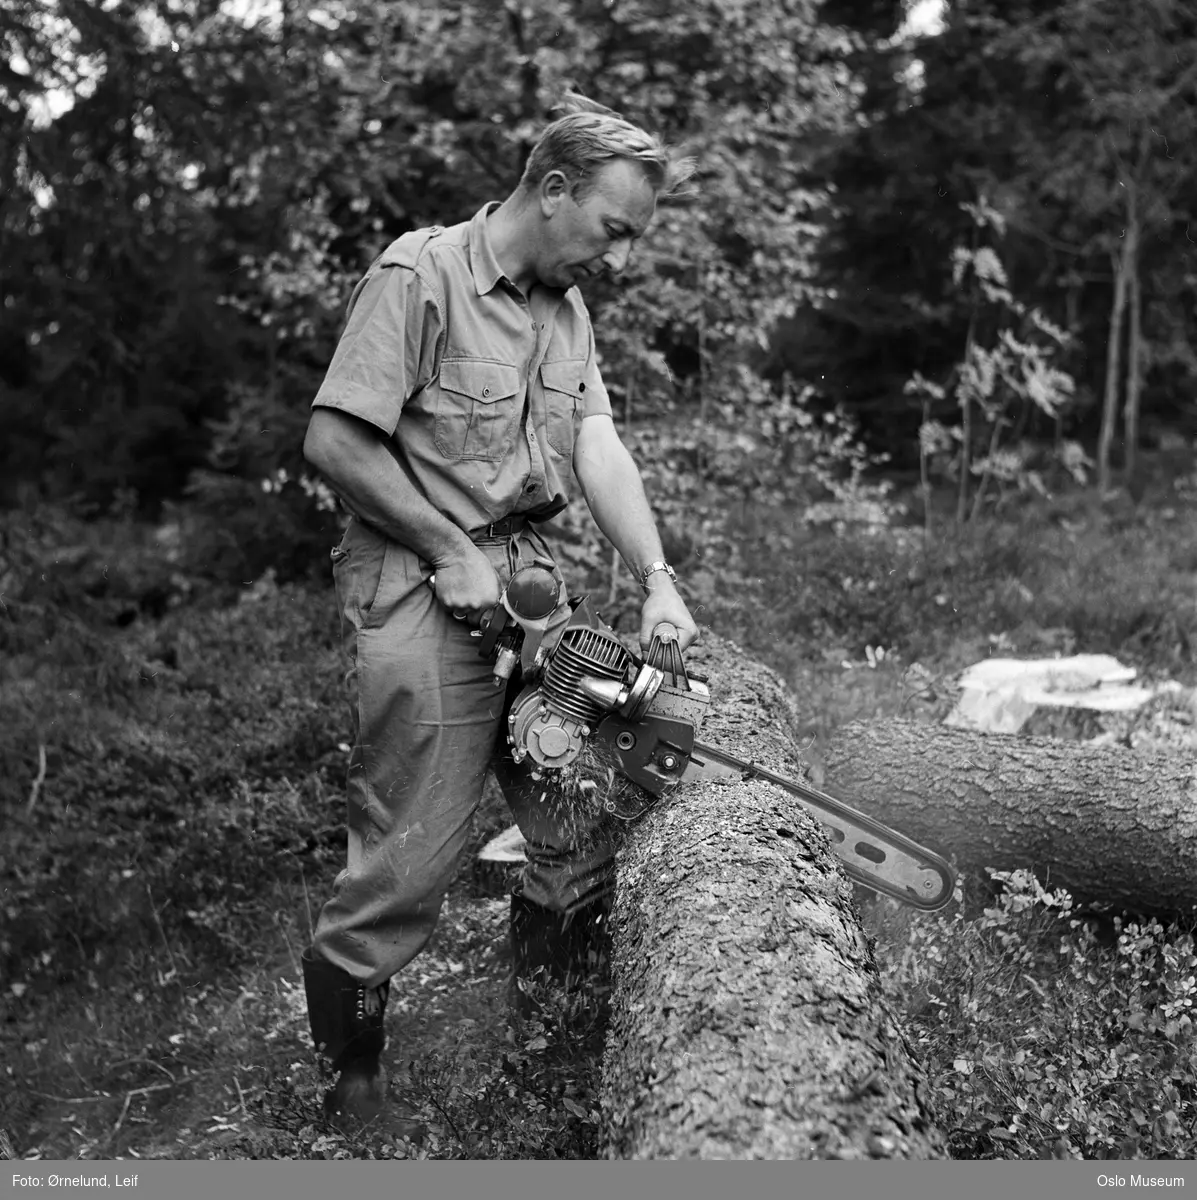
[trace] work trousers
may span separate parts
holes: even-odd
[[[482,658],[467,622],[454,620],[427,585],[433,568],[418,555],[353,518],[332,557],[347,668],[345,679],[354,732],[347,776],[348,859],[319,918],[313,939],[316,952],[369,987],[378,986],[410,962],[429,941],[480,799],[488,766],[495,772],[513,816],[525,837],[527,861],[519,886],[527,900],[567,916],[601,898],[612,884],[613,832],[599,810],[568,801],[531,776],[534,763],[515,764],[505,744],[507,690],[494,684],[493,662]],[[518,533],[478,542],[505,584],[517,567],[551,556],[543,538],[530,526]],[[550,645],[570,616],[563,598],[545,640]]]

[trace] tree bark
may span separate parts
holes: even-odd
[[[901,1029],[882,998],[875,962],[853,904],[851,887],[838,870],[824,832],[789,795],[767,784],[720,780],[691,783],[655,805],[628,832],[620,851],[613,914],[613,989],[603,1077],[606,1153],[610,1158],[932,1158],[946,1154],[920,1094],[921,1074]],[[790,737],[792,709],[782,680],[730,644],[708,634],[687,664],[710,675],[715,702],[702,730],[703,739],[789,775],[802,771]]]
[[[1197,769],[1191,756],[975,732],[943,726],[893,720],[869,725],[851,724],[833,734],[824,750],[822,772],[827,788],[877,818],[947,856],[963,874],[984,879],[984,869],[1031,869],[1050,887],[1065,887],[1077,900],[1143,913],[1174,914],[1197,905]]]

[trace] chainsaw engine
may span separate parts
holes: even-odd
[[[574,763],[592,734],[614,743],[623,758],[641,741],[654,747],[651,764],[669,776],[679,777],[686,764],[695,734],[711,698],[704,682],[686,674],[679,656],[674,660],[668,643],[654,642],[644,662],[631,653],[597,615],[587,597],[580,602],[556,646],[543,656],[540,677],[521,691],[511,707],[508,719],[508,738],[516,762],[529,757],[541,768],[559,769]]]

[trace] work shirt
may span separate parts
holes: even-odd
[[[516,513],[543,520],[564,508],[569,497],[574,443],[584,417],[611,413],[610,401],[597,366],[591,321],[579,292],[536,285],[527,298],[508,280],[497,263],[487,231],[488,204],[467,223],[412,232],[393,242],[372,265],[351,296],[346,327],[313,405],[338,409],[377,427],[406,475],[437,509],[468,532]]]

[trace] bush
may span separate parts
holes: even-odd
[[[1140,665],[1170,670],[1193,663],[1197,605],[1180,564],[1197,549],[1197,535],[1177,519],[1164,538],[1145,536],[1146,525],[1076,525],[1053,519],[1051,506],[1039,503],[1008,519],[981,518],[957,532],[928,541],[916,529],[901,526],[858,528],[856,537],[802,525],[795,516],[771,515],[754,535],[742,538],[746,580],[756,579],[751,622],[743,622],[746,644],[765,650],[778,642],[801,642],[811,658],[824,646],[845,646],[859,656],[868,645],[899,649],[908,660],[945,654],[956,644],[986,645],[989,638],[1004,636],[1014,650],[1042,652],[1038,639],[1049,631],[1080,651],[1133,654]]]
[[[787,387],[775,391],[748,370],[731,373],[732,391],[708,418],[681,417],[634,426],[622,435],[640,470],[668,559],[681,575],[681,589],[701,623],[733,622],[761,607],[759,558],[768,556],[770,576],[795,558],[795,529],[813,537],[821,530],[830,538],[847,539],[852,534],[883,528],[901,512],[889,496],[890,485],[873,477],[881,460],[865,452],[852,422],[841,414],[813,415],[804,394]],[[643,597],[636,580],[623,568],[583,506],[574,504],[548,526],[572,590],[598,596],[605,620],[624,630],[635,624]]]
[[[246,586],[270,571],[279,582],[311,579],[327,568],[329,550],[339,537],[344,520],[333,493],[307,469],[301,453],[309,409],[293,396],[239,385],[233,389],[227,414],[212,426],[213,436],[205,467],[192,472],[187,489],[191,501],[183,521],[183,562],[187,570],[204,578]]]
[[[1002,888],[994,903],[971,921],[960,908],[952,915],[882,925],[878,940],[884,987],[905,1018],[927,1072],[939,1123],[950,1132],[951,1153],[958,1158],[1192,1158],[1197,1150],[1197,1046],[1191,1010],[1197,994],[1197,955],[1191,929],[1111,916],[1096,918],[1077,913],[1067,892],[1045,890],[1029,872],[989,873]]]
[[[325,835],[338,848],[341,807],[327,798],[339,788],[344,759],[337,746],[347,722],[339,692],[332,607],[286,587],[261,600],[224,610],[172,612],[161,623],[102,638],[77,621],[59,624],[33,690],[16,671],[0,682],[0,717],[8,731],[0,796],[9,812],[10,850],[4,877],[10,920],[0,951],[5,978],[50,986],[86,969],[118,970],[122,962],[169,935],[178,955],[206,958],[216,947],[225,958],[236,948],[236,914],[266,878],[290,877],[301,865],[297,855],[323,855]],[[45,759],[44,777],[30,801],[41,746]],[[106,686],[96,676],[111,673]]]

